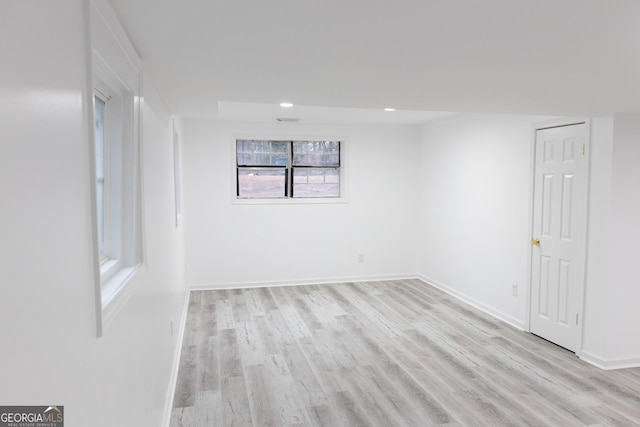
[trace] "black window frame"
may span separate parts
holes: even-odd
[[[236,198],[242,200],[287,200],[295,199],[299,200],[310,199],[338,199],[342,197],[342,151],[343,141],[334,139],[322,139],[318,138],[310,139],[258,139],[236,138],[235,144],[236,186]],[[240,176],[242,171],[284,171],[284,193],[282,196],[270,197],[252,197],[240,195]],[[338,176],[338,194],[334,196],[296,196],[295,193],[296,184],[294,179],[296,170],[318,170],[327,171],[332,170],[337,172]],[[296,154],[294,150],[296,143],[310,143],[308,142],[337,143],[337,162],[329,165],[315,164],[295,164],[294,158]],[[286,164],[281,165],[273,164],[256,163],[251,165],[243,164],[239,161],[240,154],[249,155],[245,152],[238,153],[238,145],[242,142],[255,142],[270,143],[269,151],[262,154],[252,154],[272,158],[274,154],[273,147],[273,143],[286,143]]]

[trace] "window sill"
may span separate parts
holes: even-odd
[[[234,197],[232,201],[233,205],[302,205],[325,204],[344,204],[348,203],[348,199],[346,197],[324,198],[284,198],[262,199],[238,198]]]
[[[140,265],[121,268],[116,272],[105,282],[101,285],[102,325],[103,331],[115,316],[116,314],[128,299],[134,288],[134,281],[132,280],[139,269]]]

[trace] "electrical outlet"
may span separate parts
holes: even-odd
[[[517,297],[518,295],[518,286],[517,284],[513,284],[512,287],[512,296]]]
[[[358,261],[359,263],[363,263],[364,261],[364,254],[360,253],[359,255],[358,253]]]

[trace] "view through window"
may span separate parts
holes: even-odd
[[[236,143],[237,189],[237,198],[261,199],[282,198],[340,198],[341,142],[320,140],[257,140],[237,139]]]
[[[105,174],[106,170],[105,165],[106,158],[105,153],[105,138],[106,100],[95,94],[94,99],[95,140],[96,184],[97,208],[97,218],[98,240],[99,254],[101,262],[108,258],[108,252],[106,238],[109,232],[105,232],[105,216],[107,203],[106,199],[105,184]]]

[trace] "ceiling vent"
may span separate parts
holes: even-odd
[[[277,118],[276,120],[279,122],[287,122],[294,123],[299,121],[301,119],[297,118]]]

